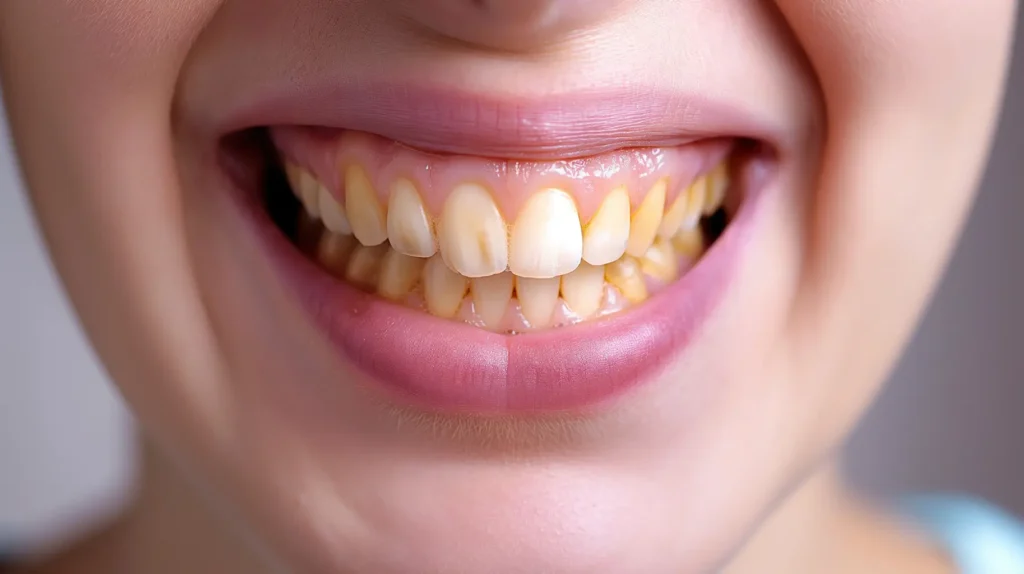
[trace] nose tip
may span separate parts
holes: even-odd
[[[579,31],[610,17],[625,0],[399,0],[394,3],[404,16],[437,33],[468,43],[495,49],[524,50],[559,42]]]

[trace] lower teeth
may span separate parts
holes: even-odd
[[[296,245],[330,274],[368,293],[374,293],[394,302],[444,318],[460,321],[491,331],[511,334],[575,324],[608,316],[645,301],[688,271],[704,253],[714,237],[699,226],[682,230],[670,239],[659,239],[639,258],[626,255],[609,265],[593,266],[584,263],[572,273],[549,279],[520,278],[507,271],[494,276],[472,279],[461,276],[448,268],[439,254],[427,259],[408,256],[393,250],[387,242],[373,247],[362,246],[352,235],[339,235],[326,230],[320,222],[301,212],[293,238]],[[719,212],[704,221],[706,227],[715,220],[725,219]]]

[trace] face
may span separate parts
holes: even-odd
[[[774,505],[837,446],[884,379],[932,289],[968,207],[994,121],[1014,12],[1012,0],[875,2],[606,0],[457,1],[313,0],[74,1],[0,4],[0,56],[6,105],[29,191],[56,266],[94,344],[147,432],[282,561],[307,572],[591,571],[703,572],[726,563]]]

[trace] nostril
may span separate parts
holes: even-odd
[[[439,34],[464,42],[494,49],[527,51],[560,42],[580,29],[592,26],[609,18],[626,0],[404,0],[391,3],[403,16]]]

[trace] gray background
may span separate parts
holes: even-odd
[[[982,192],[948,272],[923,323],[886,390],[849,444],[847,460],[851,479],[870,493],[888,497],[912,490],[956,489],[976,492],[1024,516],[1024,290],[1024,147],[1024,43],[1018,43],[1006,106]],[[84,341],[42,251],[17,178],[6,137],[0,148],[0,541],[17,545],[44,545],[75,534],[90,519],[113,508],[131,479],[130,421]]]

